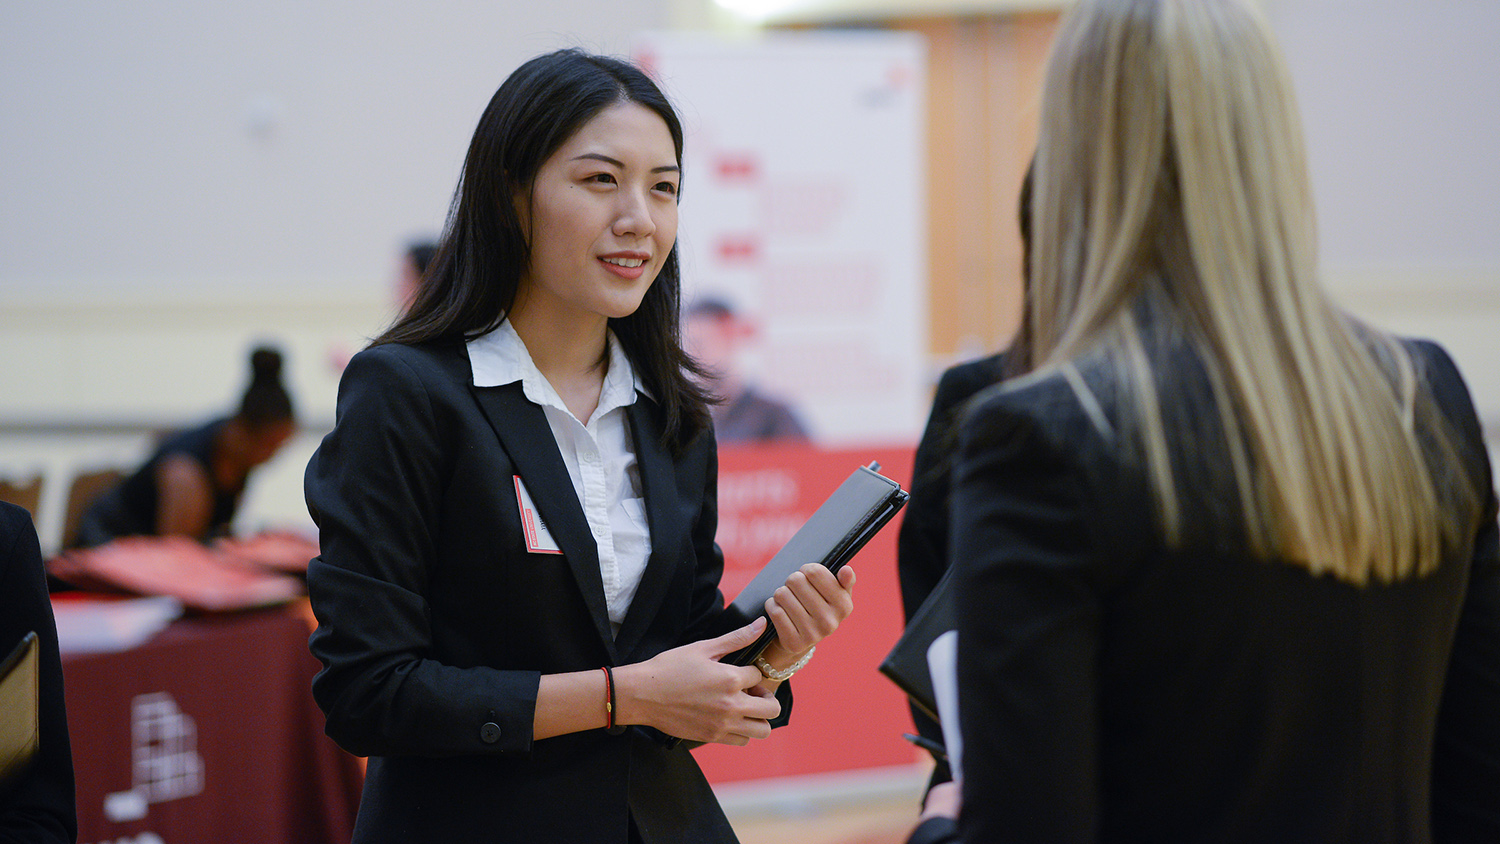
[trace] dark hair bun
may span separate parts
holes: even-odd
[[[257,382],[262,380],[279,381],[283,363],[283,355],[277,350],[266,346],[253,350],[250,359],[252,370],[252,380]]]
[[[238,415],[254,425],[291,420],[295,418],[290,397],[282,383],[283,354],[275,347],[264,346],[255,348],[250,357],[252,376],[242,400]]]

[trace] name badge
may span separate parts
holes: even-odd
[[[520,477],[513,476],[527,551],[534,553],[562,554],[561,550],[545,524]]]

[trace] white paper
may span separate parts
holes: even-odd
[[[961,759],[962,743],[959,716],[957,669],[957,630],[950,630],[936,638],[929,647],[927,657],[939,719],[942,728],[947,756],[954,782],[962,783]]]
[[[130,599],[67,599],[55,601],[53,605],[60,650],[63,654],[125,651],[140,645],[165,628],[183,613],[183,604],[174,597],[159,596]]]

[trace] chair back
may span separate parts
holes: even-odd
[[[29,511],[34,522],[36,520],[41,496],[43,479],[40,474],[27,479],[20,479],[0,478],[0,501],[14,504],[22,507]]]
[[[84,514],[92,503],[102,494],[124,479],[125,473],[120,469],[109,468],[76,474],[71,484],[67,498],[62,535],[62,549],[76,548],[80,525]]]

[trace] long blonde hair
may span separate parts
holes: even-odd
[[[1314,213],[1298,116],[1287,74],[1264,20],[1242,0],[1082,0],[1060,28],[1047,66],[1034,188],[1032,266],[1028,314],[1033,360],[1043,372],[1102,353],[1115,363],[1168,542],[1181,541],[1183,489],[1173,475],[1172,451],[1159,393],[1143,337],[1143,312],[1162,313],[1200,352],[1211,386],[1251,549],[1258,556],[1283,559],[1352,583],[1389,582],[1431,571],[1470,521],[1444,504],[1433,478],[1461,476],[1449,437],[1406,352],[1393,338],[1358,325],[1332,305],[1317,281]],[[1436,425],[1441,464],[1433,470],[1418,438],[1418,427]],[[1472,489],[1457,494],[1473,507]]]

